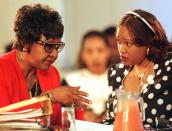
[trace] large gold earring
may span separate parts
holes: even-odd
[[[25,48],[22,49],[23,52],[27,52],[27,49]]]

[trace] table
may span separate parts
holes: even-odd
[[[75,131],[113,131],[113,125],[107,125],[96,123],[84,121],[78,120],[76,120],[76,128],[77,130]]]

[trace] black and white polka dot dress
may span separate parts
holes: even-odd
[[[142,91],[141,96],[142,96],[144,101],[145,115],[144,126],[147,127],[151,127],[155,128],[156,126],[156,121],[155,123],[156,118],[161,118],[166,119],[172,122],[172,57],[168,56],[168,57],[164,63],[160,64],[154,64],[154,68],[155,76],[150,83],[146,85]],[[117,101],[115,93],[115,89],[120,88],[122,88],[122,80],[126,74],[130,71],[130,67],[124,66],[123,64],[119,64],[117,65],[113,65],[109,68],[108,79],[110,88],[112,88],[112,92],[108,99],[107,104],[107,117],[105,121],[103,122],[106,124],[113,124],[115,112],[116,110],[116,105]]]

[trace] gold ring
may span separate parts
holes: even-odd
[[[72,105],[74,107],[78,106],[77,105],[77,103],[74,99]]]

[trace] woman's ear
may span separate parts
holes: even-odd
[[[146,50],[147,57],[149,54],[149,46]]]

